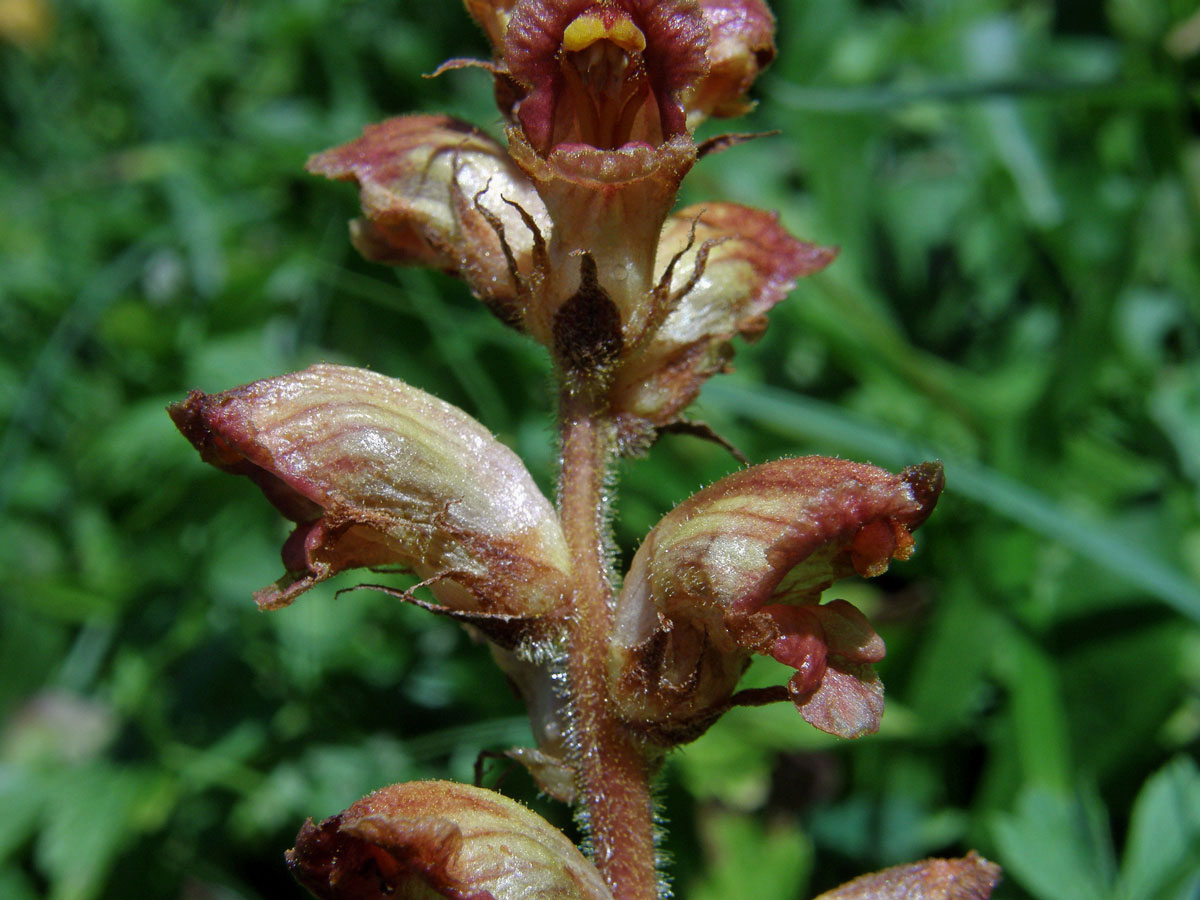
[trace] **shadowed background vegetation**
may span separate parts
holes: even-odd
[[[888,713],[879,736],[846,745],[812,731],[789,706],[739,711],[671,758],[661,781],[674,886],[684,900],[799,900],[868,869],[974,847],[1006,867],[1000,899],[1196,900],[1200,891],[1200,401],[1200,22],[1192,0],[778,0],[780,59],[758,85],[759,109],[732,129],[782,131],[700,163],[685,186],[685,201],[730,200],[776,209],[796,234],[842,248],[839,260],[774,310],[766,337],[706,390],[695,410],[757,461],[819,451],[898,467],[930,456],[946,460],[948,489],[913,558],[883,578],[837,590],[871,614],[887,640]],[[215,391],[324,360],[371,366],[462,406],[517,450],[546,490],[553,484],[551,397],[544,353],[495,321],[455,282],[434,272],[389,270],[358,260],[345,237],[355,191],[303,175],[304,158],[393,113],[446,110],[500,133],[485,75],[469,71],[423,80],[444,57],[486,54],[484,41],[455,2],[76,0],[0,0],[0,896],[13,900],[148,897],[224,900],[300,897],[281,860],[303,818],[327,816],[384,783],[434,776],[470,780],[477,753],[530,741],[524,715],[484,652],[453,625],[371,592],[334,593],[363,579],[345,575],[277,614],[256,613],[249,593],[280,575],[279,546],[288,528],[248,483],[206,468],[169,423],[163,407],[192,388]],[[670,505],[736,466],[717,446],[666,436],[648,458],[624,464],[618,534],[625,555]],[[514,771],[503,787],[569,829],[570,820]],[[749,684],[782,683],[769,659],[751,669]]]

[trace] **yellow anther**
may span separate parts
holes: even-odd
[[[610,24],[606,24],[602,16],[595,13],[588,13],[578,17],[570,23],[564,31],[562,45],[565,50],[575,52],[583,50],[602,40],[607,40],[628,53],[640,53],[645,49],[646,43],[645,36],[630,19],[622,17],[617,19]]]

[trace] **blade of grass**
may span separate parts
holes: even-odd
[[[878,85],[847,87],[826,87],[804,86],[776,78],[767,81],[764,89],[776,105],[795,111],[852,114],[894,110],[901,107],[924,103],[973,103],[1001,98],[1032,98],[1081,102],[1119,106],[1170,107],[1180,103],[1181,86],[1164,80],[1121,81],[1103,80],[1054,80],[1020,79],[939,82],[933,81],[914,86]]]
[[[336,290],[348,292],[393,309],[398,309],[420,318],[429,330],[439,354],[451,368],[453,377],[474,405],[473,413],[493,429],[512,421],[507,405],[481,361],[477,341],[461,327],[453,311],[439,297],[426,274],[421,271],[395,272],[403,290],[398,290],[384,281],[363,276],[341,266],[327,265],[322,267],[321,277]]]
[[[92,333],[103,312],[142,273],[146,256],[158,235],[157,231],[120,254],[88,280],[68,309],[63,314],[36,358],[17,399],[11,420],[0,438],[0,516],[5,512],[16,478],[52,403],[55,392],[72,367],[72,359],[77,349]]]

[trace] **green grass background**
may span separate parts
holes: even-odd
[[[768,335],[707,389],[694,410],[758,461],[816,451],[897,466],[933,456],[946,460],[948,489],[913,558],[882,578],[837,589],[872,614],[888,642],[888,713],[879,736],[845,745],[816,734],[788,707],[738,711],[669,760],[661,785],[675,888],[685,900],[802,899],[867,869],[975,847],[1007,868],[998,898],[1050,900],[1196,900],[1200,890],[1200,380],[1200,25],[1193,0],[778,0],[780,60],[758,84],[759,109],[727,128],[782,132],[701,162],[685,185],[685,201],[730,200],[776,209],[796,234],[841,248],[841,258],[773,311]],[[247,482],[207,469],[165,418],[164,405],[194,387],[215,391],[326,359],[374,367],[463,406],[516,449],[545,488],[553,483],[551,396],[544,353],[495,322],[455,281],[426,271],[393,271],[358,260],[345,237],[355,192],[302,174],[303,160],[390,113],[445,110],[499,132],[485,75],[469,71],[422,79],[446,57],[487,53],[481,36],[455,2],[77,0],[0,0],[0,896],[11,900],[152,897],[210,900],[300,897],[281,860],[303,818],[326,816],[383,784],[427,776],[469,780],[477,752],[528,742],[528,724],[483,651],[451,625],[368,592],[333,597],[348,575],[275,614],[256,613],[249,594],[281,573],[277,550],[288,529]],[[623,469],[618,535],[626,554],[670,505],[735,466],[716,446],[672,436]],[[518,771],[503,788],[571,828]],[[780,671],[757,664],[749,683],[780,683]],[[48,15],[41,29],[13,25],[28,10]]]

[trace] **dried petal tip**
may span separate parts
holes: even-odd
[[[474,420],[460,410],[402,382],[361,369],[322,365],[212,396],[197,392],[169,409],[175,423],[208,462],[228,472],[249,476],[283,514],[298,524],[282,551],[288,575],[255,597],[263,608],[282,607],[313,585],[351,567],[406,565],[422,577],[438,579],[432,588],[439,601],[452,610],[516,618],[548,616],[560,606],[570,566],[558,518],[517,457]]]
[[[898,866],[863,876],[819,896],[814,900],[988,900],[1001,875],[1000,867],[972,852],[962,859],[928,859],[920,862]]]
[[[286,858],[294,877],[320,900],[381,900],[385,898],[446,898],[450,900],[613,900],[596,870],[560,831],[526,808],[492,791],[444,781],[397,784],[376,792],[318,825],[308,820]]]
[[[884,644],[861,613],[842,599],[820,604],[821,592],[835,580],[850,574],[878,575],[892,559],[906,559],[914,547],[910,533],[930,514],[941,488],[941,465],[933,463],[892,474],[876,467],[823,457],[805,457],[756,466],[731,475],[683,502],[652,529],[633,560],[618,603],[616,635],[610,658],[610,675],[625,718],[667,744],[690,738],[724,709],[750,652],[769,655],[797,670],[788,685],[789,696],[807,721],[825,732],[851,738],[876,730],[883,710],[883,689],[871,666],[884,657]]]

